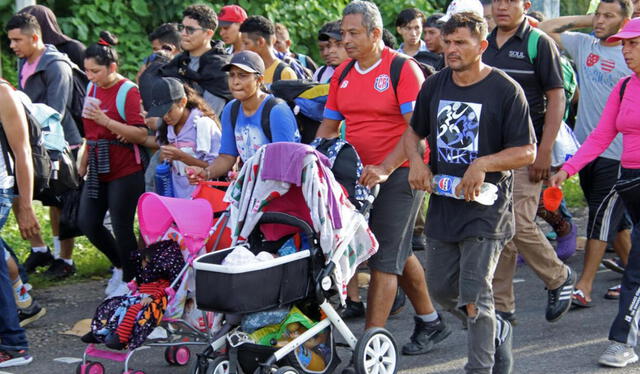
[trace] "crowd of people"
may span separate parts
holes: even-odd
[[[637,361],[638,307],[636,297],[640,284],[640,156],[635,99],[640,79],[640,0],[600,0],[593,14],[544,19],[542,13],[530,11],[531,0],[454,0],[444,13],[426,14],[412,7],[397,14],[395,25],[401,44],[383,27],[382,16],[373,2],[354,0],[345,7],[340,18],[318,27],[317,44],[323,64],[296,50],[286,26],[259,15],[249,15],[238,5],[226,5],[218,11],[202,3],[186,7],[179,22],[161,25],[149,35],[150,50],[133,81],[119,73],[118,37],[105,30],[89,48],[63,34],[52,11],[41,5],[24,8],[4,25],[18,61],[18,83],[0,82],[0,228],[13,209],[22,237],[30,242],[31,252],[22,265],[4,240],[0,246],[5,261],[0,261],[0,368],[31,363],[24,326],[47,313],[29,294],[27,275],[45,267],[44,277],[61,279],[74,275],[73,236],[61,235],[61,210],[69,199],[34,189],[37,165],[29,139],[32,103],[43,103],[57,111],[69,151],[77,161],[77,173],[82,179],[77,200],[78,228],[114,267],[105,292],[108,298],[124,295],[136,273],[131,255],[141,246],[133,227],[138,198],[146,191],[156,191],[156,166],[169,165],[174,197],[189,198],[199,180],[226,180],[263,145],[275,142],[301,142],[301,132],[293,109],[269,90],[278,81],[307,79],[328,85],[328,96],[316,138],[343,138],[354,146],[364,165],[359,182],[366,187],[381,186],[368,221],[380,248],[367,264],[371,275],[365,304],[355,278],[348,284],[346,304],[340,312],[344,319],[365,317],[365,328],[384,327],[390,315],[399,312],[408,298],[415,311],[413,335],[400,349],[404,355],[424,355],[452,333],[442,311],[461,319],[468,330],[468,373],[513,373],[512,336],[517,317],[513,280],[518,261],[524,260],[541,280],[549,295],[545,315],[547,322],[559,321],[570,309],[591,307],[593,283],[601,263],[624,274],[620,285],[610,288],[605,297],[619,300],[619,311],[611,326],[608,345],[598,360],[603,366],[624,367]],[[583,272],[578,274],[563,262],[576,251],[577,228],[564,202],[556,211],[547,209],[541,198],[544,189],[560,186],[569,177],[577,173],[589,210]],[[554,162],[559,133],[573,133],[582,146],[570,157]],[[48,247],[32,205],[34,199],[49,207],[53,244]],[[476,203],[485,182],[497,186],[497,199],[491,206]],[[450,186],[434,183],[434,175],[458,178],[453,191],[443,194]],[[611,245],[619,258],[602,260],[607,246]],[[538,216],[554,229],[546,234],[536,222]],[[415,251],[424,251],[427,267],[423,269]],[[82,92],[80,113],[72,102]],[[425,210],[425,192],[431,194]]]

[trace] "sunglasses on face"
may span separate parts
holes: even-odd
[[[189,35],[191,35],[197,31],[204,31],[208,29],[204,28],[198,28],[191,26],[187,26],[182,24],[178,24],[178,29],[180,32],[184,31],[185,32]]]

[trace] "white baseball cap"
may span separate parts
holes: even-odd
[[[484,16],[484,10],[482,3],[478,0],[453,0],[448,7],[445,16],[441,17],[439,21],[446,22],[450,19],[452,15],[463,12],[473,12],[477,14],[482,17]]]

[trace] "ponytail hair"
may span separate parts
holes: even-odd
[[[187,101],[185,108],[191,111],[195,109],[199,110],[202,114],[202,116],[207,117],[213,120],[218,128],[221,129],[221,126],[219,118],[202,97],[189,85],[183,82],[183,87],[186,94]],[[164,145],[168,144],[167,132],[168,126],[161,118],[161,120],[157,130],[157,144]],[[179,102],[181,99],[176,102]]]
[[[118,64],[119,60],[115,47],[118,43],[118,38],[114,35],[107,31],[100,31],[100,38],[98,42],[88,47],[85,52],[85,59],[93,58],[98,65],[108,66],[113,63]]]

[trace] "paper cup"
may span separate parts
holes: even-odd
[[[94,106],[100,108],[101,102],[101,100],[92,96],[86,96],[84,102],[84,104],[82,114],[83,117],[86,118],[86,109],[89,107]]]

